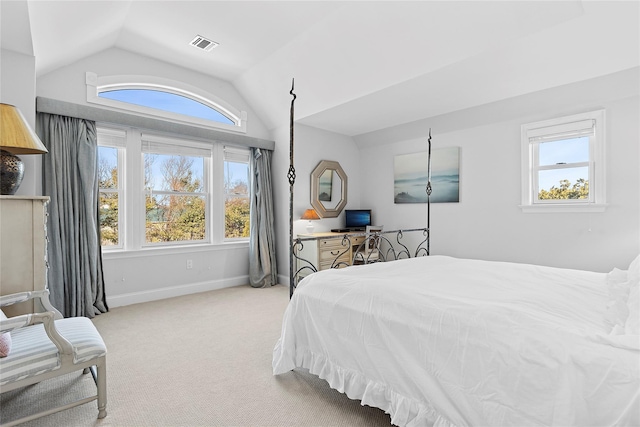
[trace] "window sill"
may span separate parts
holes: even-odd
[[[243,241],[231,242],[227,242],[215,244],[190,245],[170,247],[149,247],[133,250],[118,249],[110,250],[103,250],[102,255],[104,259],[110,259],[131,258],[152,256],[171,255],[183,254],[214,251],[229,250],[248,248],[249,243],[248,239]]]
[[[597,204],[593,203],[587,204],[577,204],[569,203],[567,204],[546,204],[524,205],[519,205],[523,212],[524,213],[573,213],[596,212],[603,212],[606,210],[607,204]]]

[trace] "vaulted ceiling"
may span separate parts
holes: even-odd
[[[293,77],[301,100],[295,104],[298,122],[352,136],[362,135],[377,130],[633,68],[640,64],[639,1],[228,1],[1,1],[2,48],[36,56],[36,74],[40,76],[112,46],[175,64],[231,82],[270,128],[281,125],[290,100],[288,93]],[[198,34],[221,44],[210,52],[201,51],[188,44]]]

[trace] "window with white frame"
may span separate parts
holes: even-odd
[[[245,240],[249,235],[249,187],[248,162],[250,150],[246,148],[225,146],[216,142],[209,143],[182,138],[146,133],[137,129],[112,129],[104,125],[98,125],[101,215],[100,220],[103,249],[138,250],[147,247],[176,247],[182,245],[205,244],[217,244],[227,241]]]
[[[605,198],[604,137],[605,114],[604,110],[585,113],[522,125],[522,207],[524,211],[545,211],[549,212],[568,211],[603,210],[606,202]]]
[[[212,155],[212,146],[203,144],[142,134],[142,156],[144,168],[145,208],[145,244],[150,245],[176,242],[185,243],[209,242],[208,226],[209,184],[209,172]]]
[[[98,150],[99,214],[101,237],[101,246],[120,249],[123,247],[122,230],[120,226],[125,210],[123,192],[124,172],[124,159],[126,143],[126,135],[124,131],[112,129],[102,128],[98,130]]]
[[[121,75],[101,76],[91,72],[86,72],[86,94],[88,103],[101,105],[112,109],[130,112],[142,116],[151,117],[173,122],[229,131],[246,133],[247,113],[238,109],[212,94],[194,86],[179,81],[153,76]]]

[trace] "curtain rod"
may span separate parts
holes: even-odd
[[[268,140],[216,130],[183,124],[116,111],[42,97],[36,97],[36,112],[54,114],[106,123],[129,126],[151,130],[194,137],[210,141],[221,141],[245,146],[271,150],[275,150],[275,141]]]

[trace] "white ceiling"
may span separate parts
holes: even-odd
[[[186,67],[231,82],[270,128],[281,125],[289,110],[291,78],[296,81],[296,117],[299,122],[351,136],[363,135],[377,130],[628,69],[640,65],[639,1],[350,1],[11,1],[1,0],[2,48],[35,55],[38,76],[113,46]],[[205,53],[188,44],[198,33],[221,44],[216,49]]]

